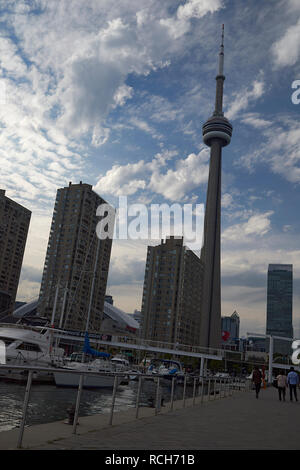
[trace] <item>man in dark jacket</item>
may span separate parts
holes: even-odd
[[[262,374],[258,367],[259,366],[255,366],[252,376],[252,380],[255,386],[256,396],[257,400],[258,398],[261,386],[262,376]]]

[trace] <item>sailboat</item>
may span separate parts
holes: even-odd
[[[89,340],[89,336],[88,332],[90,320],[93,296],[99,251],[101,240],[98,239],[97,249],[93,272],[93,276],[86,323],[84,347],[82,359],[82,362],[70,362],[67,366],[63,367],[64,372],[55,372],[54,375],[56,386],[61,387],[78,387],[79,385],[85,388],[109,388],[113,387],[115,378],[114,372],[117,372],[116,365],[107,359],[111,356],[107,353],[97,351],[91,348]],[[97,357],[92,362],[86,363],[85,360],[87,354]],[[122,378],[120,375],[117,379],[117,385],[121,384]],[[71,372],[73,371],[83,372],[82,374]],[[82,377],[82,385],[80,380],[81,375]],[[84,375],[85,371],[90,373]],[[91,372],[95,372],[95,374],[91,374]]]
[[[85,372],[90,372],[83,376],[83,388],[112,388],[114,384],[115,374],[113,373],[117,372],[116,364],[109,360],[110,354],[94,350],[90,346],[88,332],[85,333],[84,350],[84,355],[88,354],[97,358],[88,363],[82,362],[70,362],[67,366],[63,367],[64,372],[54,372],[54,378],[57,387],[78,387],[79,383],[80,375],[79,373],[72,373],[72,371]],[[119,376],[117,380],[118,386],[121,382],[123,377]],[[91,372],[95,372],[95,374],[91,374]]]

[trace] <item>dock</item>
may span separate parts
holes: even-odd
[[[167,403],[156,415],[153,408],[140,407],[138,420],[135,416],[136,411],[134,407],[126,411],[115,413],[113,424],[109,426],[109,418],[107,414],[80,417],[76,435],[72,433],[72,427],[63,421],[26,427],[23,442],[23,449],[48,450],[225,450],[229,449],[242,450],[254,449],[259,450],[300,450],[299,436],[300,402],[289,402],[289,392],[284,403],[278,400],[278,392],[273,386],[261,390],[259,399],[255,398],[254,390],[236,391],[231,395],[221,398],[204,396],[201,404],[200,396],[194,401],[190,398],[185,400],[184,407],[182,400],[175,401],[172,411]],[[17,429],[0,433],[0,449],[15,449],[19,430]]]

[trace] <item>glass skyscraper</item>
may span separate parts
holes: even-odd
[[[266,334],[276,336],[291,338],[293,337],[292,315],[293,295],[293,266],[289,264],[270,264],[268,268],[267,306],[267,317]],[[284,354],[289,354],[291,345],[290,342],[282,340],[274,340],[274,352]]]

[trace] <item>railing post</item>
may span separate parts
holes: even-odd
[[[26,417],[31,388],[33,371],[31,369],[28,374],[27,384],[26,387],[23,406],[22,420],[21,422],[19,435],[17,444],[17,448],[20,449],[22,448],[22,444],[24,429],[26,421]]]
[[[216,398],[216,380],[218,380],[214,378],[214,401]]]
[[[201,381],[202,381],[201,394],[201,404],[203,403],[204,391],[204,379],[202,376]]]
[[[139,409],[139,405],[140,395],[142,383],[142,376],[139,376],[138,384],[138,388],[136,402],[136,420],[138,417]]]
[[[272,336],[270,334],[269,339],[269,362],[268,379],[268,383],[270,384],[272,383],[273,365],[273,350],[274,348],[273,344],[274,340]]]
[[[118,377],[119,376],[115,375],[114,380],[113,390],[112,401],[110,414],[109,425],[112,425],[113,419],[114,406],[115,402],[116,393],[118,382]]]
[[[175,377],[172,377],[171,395],[171,398],[170,409],[173,410],[174,393],[174,387],[175,381]]]
[[[196,377],[194,377],[193,388],[193,406],[195,405],[195,401],[196,389]]]
[[[211,380],[209,377],[208,382],[208,401],[210,401],[210,388]]]
[[[74,416],[72,433],[75,434],[76,434],[77,422],[79,412],[79,408],[80,404],[81,396],[83,385],[84,376],[85,375],[81,374],[79,380],[78,390],[76,402],[75,411]]]
[[[161,404],[160,402],[159,404],[159,391],[160,383],[160,379],[158,376],[157,381],[156,398],[155,416],[156,415],[158,414],[158,409],[160,408]]]
[[[186,373],[184,377],[184,381],[183,396],[183,407],[185,407],[185,402],[186,386],[187,378]]]

